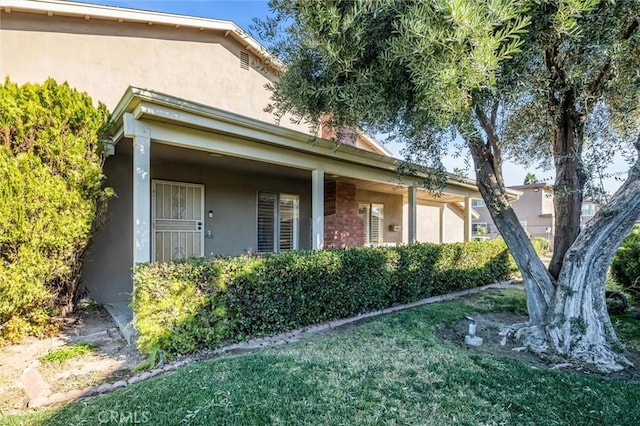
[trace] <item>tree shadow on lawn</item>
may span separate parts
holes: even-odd
[[[636,384],[551,370],[548,365],[506,358],[504,354],[461,347],[460,343],[466,333],[466,321],[459,321],[467,313],[479,317],[478,333],[485,339],[486,350],[499,323],[511,324],[525,318],[517,312],[490,313],[490,305],[483,309],[477,300],[488,296],[483,295],[474,299],[431,305],[404,311],[356,325],[350,325],[307,341],[253,353],[191,364],[172,373],[124,388],[113,393],[75,402],[47,415],[46,424],[127,423],[146,421],[150,424],[377,424],[385,423],[416,424],[637,424],[640,389]],[[438,340],[448,328],[455,345]]]

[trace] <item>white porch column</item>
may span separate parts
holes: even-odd
[[[411,244],[416,243],[417,239],[417,189],[414,185],[408,188],[408,243]]]
[[[151,227],[151,186],[150,163],[150,149],[151,145],[149,128],[135,119],[131,113],[124,113],[124,136],[133,139],[133,265],[151,261],[151,241],[150,237]]]
[[[312,171],[312,249],[317,250],[323,249],[324,245],[324,169],[316,169]]]
[[[446,204],[444,204],[440,206],[439,223],[439,241],[442,245],[445,241],[445,218]]]
[[[464,204],[464,241],[471,241],[472,233],[472,220],[471,197],[465,197]]]

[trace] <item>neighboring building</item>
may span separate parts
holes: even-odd
[[[520,194],[518,199],[513,202],[512,206],[523,227],[531,237],[543,237],[553,241],[554,235],[554,195],[553,188],[545,183],[536,183],[538,184],[512,186],[508,189],[516,191]],[[478,236],[478,231],[481,226],[489,232],[485,236],[496,237],[499,233],[491,218],[483,200],[475,200],[472,205],[479,216],[473,223],[473,234]],[[584,200],[582,207],[581,225],[582,226],[597,213],[597,204],[590,200]]]
[[[98,302],[128,301],[132,292],[131,267],[138,262],[163,261],[189,256],[237,255],[250,251],[266,252],[331,247],[398,244],[419,241],[444,242],[470,240],[472,221],[471,199],[480,198],[475,182],[450,176],[441,195],[419,188],[425,175],[420,173],[398,179],[396,168],[399,162],[371,138],[359,134],[336,149],[330,141],[320,138],[312,145],[308,128],[284,118],[278,126],[264,110],[271,94],[264,87],[277,79],[279,65],[257,42],[231,22],[69,2],[0,0],[0,74],[20,83],[42,81],[49,77],[64,81],[104,103],[112,110],[114,123],[105,164],[107,183],[118,195],[109,202],[108,223],[95,240],[84,269],[84,284]]]

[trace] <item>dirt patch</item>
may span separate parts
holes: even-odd
[[[111,383],[133,375],[131,369],[143,360],[143,356],[138,353],[134,345],[128,345],[118,332],[117,327],[107,312],[99,307],[80,310],[64,319],[60,332],[57,336],[45,339],[27,338],[20,344],[0,348],[0,413],[10,413],[25,409],[29,399],[22,380],[22,373],[29,366],[35,367],[42,378],[49,387],[52,394],[104,383]],[[78,343],[90,343],[96,346],[90,353],[72,358],[63,362],[41,363],[39,358],[57,348]]]
[[[445,340],[470,352],[474,352],[500,356],[516,359],[534,368],[554,369],[574,372],[589,375],[640,381],[640,352],[630,350],[624,353],[634,366],[621,371],[605,375],[591,371],[585,366],[569,365],[566,360],[555,357],[540,356],[528,351],[512,338],[503,336],[499,334],[504,327],[518,323],[527,322],[527,317],[519,314],[511,313],[492,313],[475,316],[477,326],[476,335],[483,338],[483,343],[480,347],[466,346],[464,336],[468,334],[469,320],[461,321],[449,327],[437,329],[435,334],[438,338]]]

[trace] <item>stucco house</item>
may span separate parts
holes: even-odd
[[[239,255],[248,251],[259,252],[424,242],[448,242],[470,240],[472,233],[472,199],[481,199],[474,182],[450,176],[442,194],[435,195],[421,187],[426,171],[399,178],[396,169],[399,163],[378,142],[363,134],[336,148],[320,136],[312,145],[308,126],[283,119],[278,125],[264,109],[271,95],[264,85],[277,80],[279,64],[264,48],[232,22],[53,0],[41,1],[0,0],[0,75],[19,83],[44,81],[48,76],[63,81],[105,103],[113,113],[114,129],[107,143],[106,182],[118,195],[109,202],[107,225],[96,237],[84,269],[83,281],[91,296],[101,302],[128,302],[132,291],[131,268],[137,263],[169,260],[187,256]]]
[[[546,183],[536,183],[527,185],[509,186],[510,190],[518,193],[519,198],[511,204],[523,227],[532,238],[541,237],[548,238],[552,243],[555,232],[554,188]],[[481,235],[478,231],[482,228],[487,231],[486,237],[497,237],[499,233],[483,201],[475,199],[472,203],[474,211],[479,215],[473,221],[473,227],[472,231],[474,235]],[[596,203],[591,200],[584,200],[582,206],[581,225],[583,225],[594,216],[598,208]]]

